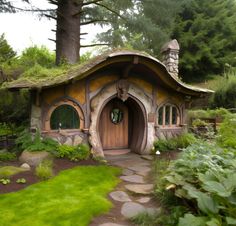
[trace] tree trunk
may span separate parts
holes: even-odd
[[[74,64],[80,60],[80,22],[81,12],[83,0],[58,0],[57,17],[56,41],[56,64],[58,65],[64,62],[66,62],[70,64]]]

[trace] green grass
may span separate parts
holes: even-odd
[[[33,185],[23,190],[13,193],[0,195],[0,211],[1,209],[0,225],[9,226],[87,226],[92,219],[92,218],[108,211],[113,205],[106,199],[106,195],[116,186],[119,181],[117,177],[121,171],[117,168],[106,166],[81,166],[61,172],[59,175],[50,180]]]

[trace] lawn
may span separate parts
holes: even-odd
[[[0,211],[1,209],[0,225],[9,226],[87,226],[92,219],[94,217],[106,212],[111,208],[112,204],[106,199],[106,195],[116,186],[119,181],[117,177],[121,171],[117,168],[106,166],[80,166],[67,170],[63,171],[58,175],[52,179],[32,185],[23,190],[13,193],[4,194],[0,195]]]

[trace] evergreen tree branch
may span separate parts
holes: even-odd
[[[102,0],[95,0],[93,1],[87,2],[82,4],[82,6],[84,6],[98,3],[99,2],[104,1]]]
[[[97,2],[98,3],[93,3],[95,4],[102,7],[115,14],[119,17],[125,20],[125,18],[119,14],[119,13],[105,5]]]
[[[88,21],[84,22],[81,22],[80,26],[81,24],[81,26],[91,24],[98,22],[107,22],[108,24],[109,20],[101,19],[95,19],[93,20]]]

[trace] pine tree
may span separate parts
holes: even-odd
[[[236,21],[236,4],[235,0],[210,0],[206,1],[198,0],[193,0],[188,4],[184,4],[184,10],[179,15],[176,21],[176,26],[173,32],[172,36],[180,42],[181,49],[180,60],[180,73],[186,81],[199,80],[203,80],[208,75],[221,73],[224,69],[226,63],[232,66],[236,66],[236,31],[235,27]]]
[[[128,10],[126,13],[124,13],[125,20],[120,19],[111,21],[111,26],[109,30],[98,35],[98,40],[108,42],[113,46],[118,47],[127,46],[127,45],[135,49],[143,50],[152,54],[155,56],[159,56],[160,51],[161,47],[164,43],[170,39],[170,36],[174,26],[174,22],[178,12],[180,12],[182,4],[188,0],[164,0],[133,0],[129,6],[127,6]]]
[[[5,62],[8,61],[16,56],[16,53],[8,43],[6,39],[5,40],[5,36],[3,33],[0,37],[0,64]]]

